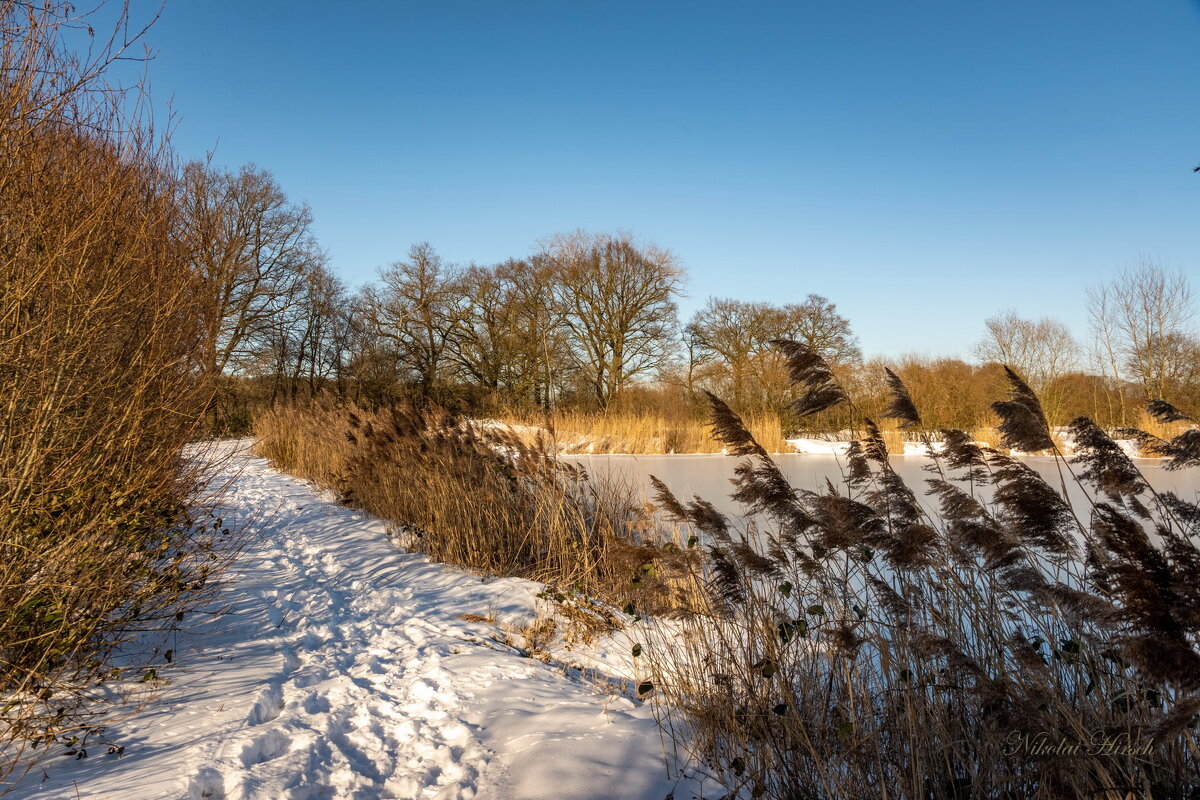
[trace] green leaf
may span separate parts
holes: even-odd
[[[654,685],[651,681],[647,680],[638,685],[637,690],[639,695],[645,695],[654,690]]]
[[[778,623],[778,631],[781,642],[786,644],[796,635],[803,637],[807,635],[808,629],[808,622],[804,619],[791,620]]]
[[[823,616],[825,612],[823,605],[819,604],[815,604],[809,606],[806,610],[808,614],[819,616]]]
[[[636,612],[635,607],[633,602],[631,602],[624,607],[623,612],[628,615],[636,616]]]
[[[789,597],[794,587],[792,583],[785,581],[779,588],[780,593],[785,597]]]
[[[687,546],[689,549],[693,548],[697,546],[699,540],[697,536],[694,534],[689,537],[687,542]]]
[[[632,648],[632,656],[636,658],[642,656],[642,646],[639,644],[634,644]]]
[[[770,679],[776,672],[776,667],[773,661],[767,657],[752,665],[752,668],[760,672],[763,678]]]

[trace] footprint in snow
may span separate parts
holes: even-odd
[[[284,706],[282,687],[277,684],[272,684],[259,691],[256,696],[247,719],[247,725],[256,726],[275,720],[280,714]]]

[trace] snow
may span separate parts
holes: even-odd
[[[487,580],[397,549],[382,522],[349,509],[246,452],[245,441],[212,482],[228,486],[220,512],[227,526],[244,526],[250,538],[223,592],[223,611],[162,642],[146,641],[145,648],[174,649],[174,666],[157,666],[166,683],[136,685],[147,705],[113,724],[103,740],[124,747],[123,755],[105,755],[101,745],[83,761],[55,754],[36,767],[9,796],[15,798],[108,798],[124,800],[223,798],[415,798],[642,799],[716,797],[725,791],[714,783],[699,784],[667,755],[650,707],[631,697],[634,676],[621,635],[599,642],[589,651],[567,652],[561,644],[548,663],[524,656],[520,636],[506,644],[504,630],[528,624],[539,610],[541,585],[518,579]]]
[[[795,438],[785,440],[793,449],[795,453],[809,455],[844,455],[849,449],[850,441],[815,438]],[[904,442],[904,453],[895,455],[924,457],[928,455],[928,449],[926,444],[922,442]],[[944,447],[944,442],[932,440],[931,444],[936,452],[940,452]]]
[[[849,441],[840,441],[806,438],[797,438],[785,440],[798,453],[803,454],[836,455],[845,454],[849,447]]]

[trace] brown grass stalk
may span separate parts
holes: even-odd
[[[700,500],[685,505],[661,491],[658,504],[706,534],[703,573],[714,613],[685,616],[675,627],[646,630],[646,686],[675,741],[717,770],[735,794],[773,798],[909,798],[919,800],[1193,797],[1200,754],[1200,599],[1191,587],[1199,564],[1195,503],[1152,491],[1133,464],[1101,429],[1083,417],[1069,426],[1079,453],[1065,468],[1093,500],[1091,516],[1071,509],[1057,489],[1002,452],[978,448],[964,432],[946,431],[947,446],[925,486],[937,511],[929,514],[892,468],[878,433],[852,447],[843,483],[818,493],[793,490],[774,463],[714,401],[720,436],[746,454],[735,479],[735,496],[756,521],[718,520]],[[1014,375],[1014,401],[1000,407],[1006,447],[1023,449],[1050,436],[1036,399]]]
[[[279,468],[339,491],[346,502],[394,523],[398,543],[441,561],[489,575],[514,575],[546,583],[556,600],[599,601],[614,605],[664,613],[694,606],[696,587],[684,565],[694,556],[671,528],[655,525],[627,487],[594,479],[577,466],[558,461],[544,438],[528,443],[504,431],[476,425],[434,409],[393,408],[375,412],[353,407],[278,407],[256,421],[257,450]]]
[[[723,446],[713,438],[707,420],[688,417],[672,417],[648,413],[613,411],[605,413],[562,410],[545,416],[509,412],[499,415],[498,421],[509,426],[525,443],[532,444],[540,434],[552,434],[556,446],[564,453],[622,454],[720,453]],[[787,453],[793,449],[784,441],[781,416],[773,413],[747,414],[746,424],[770,452]]]

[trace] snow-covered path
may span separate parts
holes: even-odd
[[[250,525],[253,536],[224,594],[230,609],[161,647],[174,647],[176,667],[161,672],[170,682],[150,707],[115,725],[105,739],[126,747],[122,757],[97,754],[83,761],[59,757],[29,776],[16,790],[15,797],[172,798],[542,798],[557,800],[596,798],[691,798],[701,791],[692,782],[669,779],[660,736],[648,708],[622,695],[606,682],[581,678],[579,672],[528,658],[496,640],[496,625],[459,619],[463,614],[529,623],[536,605],[537,584],[514,579],[488,581],[398,550],[388,541],[383,523],[338,505],[303,482],[271,470],[263,460],[242,454],[226,470],[232,482],[222,504],[226,526]]]

